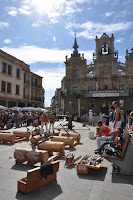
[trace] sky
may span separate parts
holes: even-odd
[[[126,48],[130,53],[133,46],[133,0],[59,0],[0,0],[0,9],[1,13],[0,18],[0,49],[21,60],[30,65],[31,71],[43,77],[43,86],[45,90],[45,107],[50,106],[51,100],[55,93],[56,88],[60,88],[62,79],[65,75],[65,65],[64,63],[66,54],[69,58],[73,51],[74,37],[75,30],[76,32],[77,42],[79,46],[79,53],[84,53],[84,58],[87,59],[87,65],[94,61],[92,55],[96,48],[95,40],[96,34],[99,38],[104,32],[110,37],[113,32],[115,40],[114,43],[115,49],[118,50],[118,61],[125,62]]]

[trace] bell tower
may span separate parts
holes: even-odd
[[[96,44],[96,53],[93,54],[93,58],[95,67],[94,68],[96,76],[109,76],[107,75],[111,74],[115,75],[117,72],[117,67],[118,51],[115,51],[114,48],[114,37],[113,33],[112,35],[109,39],[109,36],[105,33],[103,33],[99,40],[97,36],[96,35],[96,40],[95,38]]]

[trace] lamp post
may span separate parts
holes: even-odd
[[[72,129],[72,102],[69,102],[69,119],[68,128],[71,129]]]

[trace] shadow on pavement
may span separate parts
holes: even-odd
[[[116,174],[112,174],[112,183],[120,183],[133,185],[133,175],[128,175]]]
[[[25,164],[16,164],[12,166],[11,169],[14,170],[25,171],[35,168],[35,166],[29,166]]]
[[[97,170],[93,169],[89,169],[89,170],[88,174],[77,174],[79,178],[92,180],[103,181],[104,181],[106,173],[107,173],[107,167],[101,167],[101,168]]]
[[[24,194],[18,191],[16,195],[16,199],[21,200],[28,200],[30,199],[35,200],[39,199],[40,200],[52,200],[58,196],[62,193],[63,193],[62,189],[61,189],[60,185],[58,185],[57,181],[53,181],[53,182],[46,184],[48,185],[43,186],[32,192],[27,194]]]

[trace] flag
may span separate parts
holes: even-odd
[[[97,77],[96,86],[96,90],[100,89],[99,88],[98,83],[98,79]]]
[[[114,81],[112,78],[112,88],[115,88]]]
[[[106,80],[104,80],[104,89],[107,89]]]

